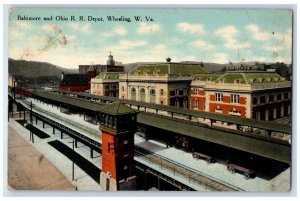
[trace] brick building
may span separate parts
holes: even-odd
[[[75,92],[85,92],[85,91],[90,89],[89,76],[88,74],[66,74],[62,73],[61,78],[59,85],[59,89],[61,90],[65,90]]]
[[[190,109],[237,116],[262,120],[272,120],[286,116],[289,116],[291,112],[291,81],[286,81],[285,79],[275,72],[257,71],[233,71],[222,74],[207,75],[197,75],[191,84],[191,98]]]
[[[124,66],[118,65],[116,65],[116,63],[114,59],[113,60],[113,55],[110,54],[108,57],[107,63],[106,65],[98,64],[92,64],[92,65],[96,72],[96,75],[98,75],[104,72],[124,72]],[[82,74],[86,74],[89,70],[91,65],[79,65],[79,73]]]

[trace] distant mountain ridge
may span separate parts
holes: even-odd
[[[8,70],[11,75],[15,76],[32,77],[32,78],[44,76],[54,76],[59,77],[63,71],[65,74],[75,73],[79,73],[77,69],[68,69],[45,62],[30,61],[24,60],[16,60],[9,58]],[[187,61],[183,61],[179,63],[202,64],[204,65],[202,66],[210,72],[215,72],[223,70],[223,69],[231,66],[240,67],[242,63],[245,66],[254,66],[256,62],[248,62],[225,64],[211,63],[207,62]],[[124,71],[128,72],[130,71],[139,65],[146,64],[154,64],[159,62],[136,62],[124,64]],[[288,66],[291,68],[291,65]],[[262,62],[257,62],[260,63]]]
[[[45,62],[30,61],[24,60],[16,60],[9,58],[8,63],[8,72],[13,76],[21,76],[31,78],[46,76],[53,76],[60,77],[61,73],[63,72],[67,74],[70,73],[78,73],[78,69],[68,69],[58,66]]]

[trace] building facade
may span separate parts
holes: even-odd
[[[285,79],[275,72],[257,71],[233,71],[220,75],[197,75],[191,85],[191,98],[190,109],[215,113],[219,113],[227,115],[231,115],[268,121],[290,115],[291,111],[291,81],[286,81]]]
[[[110,54],[108,57],[107,63],[106,65],[98,64],[92,64],[92,65],[96,72],[96,75],[98,75],[105,72],[124,72],[124,66],[118,65],[116,65],[116,63],[114,59],[113,60],[113,55]],[[86,74],[89,70],[91,65],[79,65],[79,73],[82,74]]]
[[[96,95],[104,96],[117,97],[118,99],[119,95],[119,82],[118,77],[119,79],[119,74],[117,73],[103,73],[92,79],[91,80],[91,94]]]
[[[84,92],[90,89],[89,76],[88,74],[66,74],[62,73],[61,78],[59,85],[59,89],[61,90],[65,90],[75,92]]]
[[[207,71],[199,65],[192,64],[174,63],[166,62],[168,63],[164,63],[148,64],[140,65],[128,73],[126,74],[120,74],[119,81],[119,98],[146,102],[156,104],[166,105],[184,108],[189,108],[189,94],[190,84],[193,78],[193,75],[199,73],[207,73]]]

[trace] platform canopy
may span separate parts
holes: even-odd
[[[98,111],[101,113],[103,113],[115,116],[120,115],[133,114],[138,113],[137,111],[127,106],[126,105],[119,102],[115,102],[110,104],[106,106],[105,106]]]

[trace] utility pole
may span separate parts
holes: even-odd
[[[33,104],[32,106],[32,102],[31,100],[30,109],[30,124],[33,128],[33,123],[32,110]],[[34,135],[32,131],[30,131],[32,141],[34,144]]]
[[[15,101],[15,92],[16,94],[15,89],[15,84],[16,82],[14,78],[13,81],[13,86],[14,98]]]
[[[32,126],[33,122],[32,110],[33,106],[32,102],[31,100],[30,107],[30,123]]]
[[[74,145],[75,141],[74,143],[74,137],[72,142],[68,142],[71,143],[72,143],[72,151],[73,149],[72,156],[72,181],[74,181]]]

